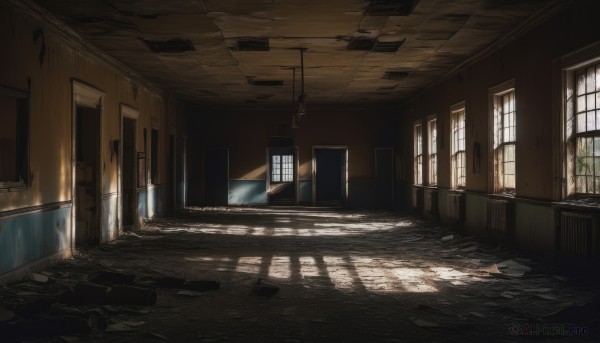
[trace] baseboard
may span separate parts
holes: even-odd
[[[44,257],[13,270],[4,274],[0,275],[0,287],[11,283],[21,281],[29,277],[32,272],[40,271],[51,265],[63,260],[72,256],[72,249],[66,249],[62,251],[49,256]]]

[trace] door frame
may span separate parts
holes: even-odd
[[[97,226],[100,243],[102,240],[102,224],[103,208],[102,204],[103,192],[102,188],[103,184],[102,162],[103,154],[102,144],[103,138],[103,114],[105,93],[95,87],[78,80],[72,78],[71,82],[72,88],[72,104],[71,127],[71,231],[71,248],[73,251],[76,247],[76,215],[77,207],[76,184],[77,161],[76,148],[77,144],[76,140],[77,128],[77,107],[97,109],[98,113],[99,128],[98,137],[98,142],[99,149],[97,157],[96,201],[97,215]]]
[[[344,185],[342,188],[342,204],[345,208],[348,203],[348,189],[349,179],[348,175],[349,167],[349,153],[347,145],[312,145],[312,172],[311,170],[312,177],[312,205],[315,206],[317,205],[316,196],[316,177],[317,173],[316,162],[316,158],[315,151],[319,149],[329,149],[344,150],[344,158],[345,160],[343,174],[344,172],[344,179],[343,181]]]
[[[139,110],[125,104],[120,104],[120,110],[119,147],[119,153],[117,173],[118,195],[117,223],[119,234],[123,232],[123,186],[122,177],[123,155],[124,143],[123,145],[124,118],[129,118],[135,120],[134,135],[134,160],[132,163],[134,169],[134,193],[132,199],[133,203],[137,203],[137,161],[135,158],[138,148],[137,133],[138,127]],[[137,224],[137,206],[134,207],[132,215],[134,219],[134,225]]]

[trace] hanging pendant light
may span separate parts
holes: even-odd
[[[304,48],[299,48],[301,56],[301,67],[300,65],[301,73],[301,91],[296,105],[295,100],[295,67],[293,70],[292,103],[294,111],[292,118],[292,128],[298,128],[299,122],[302,118],[307,113],[306,109],[306,105],[305,101],[306,95],[304,91],[304,63],[303,54],[306,49]]]

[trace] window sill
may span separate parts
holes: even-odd
[[[24,183],[20,182],[0,182],[0,193],[12,192],[16,192],[23,191],[27,190],[27,186]]]
[[[502,193],[497,193],[489,194],[489,197],[493,198],[502,199],[512,200],[516,199],[516,193],[510,192],[500,192]]]
[[[582,196],[578,197],[574,197],[566,199],[558,203],[575,206],[582,207],[600,208],[600,197],[588,196]]]

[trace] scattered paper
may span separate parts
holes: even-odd
[[[501,274],[501,273],[496,264],[494,264],[480,269],[479,270],[479,271],[488,272],[486,273],[495,274]]]

